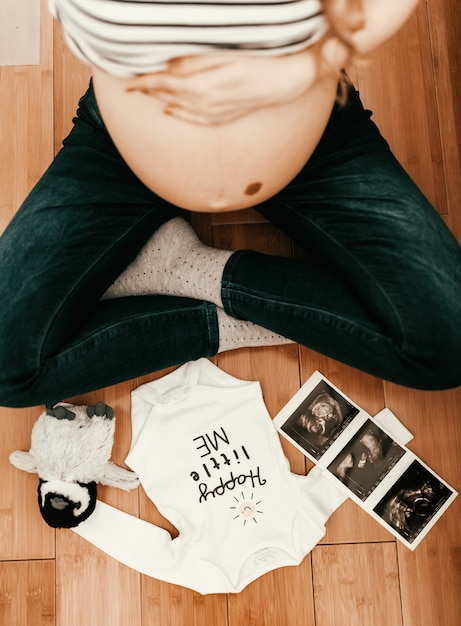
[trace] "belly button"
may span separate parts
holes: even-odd
[[[250,183],[245,190],[245,195],[253,195],[257,193],[261,188],[263,184],[260,182],[253,182],[255,183]]]

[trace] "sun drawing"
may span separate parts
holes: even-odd
[[[257,523],[256,515],[264,512],[257,509],[258,505],[263,501],[254,502],[254,495],[252,492],[250,500],[246,498],[243,492],[241,492],[241,499],[235,496],[233,497],[236,502],[236,506],[229,507],[233,510],[237,512],[237,513],[233,519],[242,519],[244,527],[248,520],[252,519],[254,523]]]

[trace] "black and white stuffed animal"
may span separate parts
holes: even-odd
[[[60,403],[48,408],[37,420],[32,431],[30,452],[16,451],[9,456],[10,461],[16,468],[39,474],[38,499],[41,513],[45,521],[54,528],[71,528],[88,518],[95,509],[96,501],[97,483],[117,487],[129,491],[139,485],[139,479],[135,473],[114,464],[110,459],[114,439],[115,421],[113,409],[104,403],[100,402],[93,406],[75,406],[65,403]]]

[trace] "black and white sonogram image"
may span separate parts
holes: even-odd
[[[359,413],[359,409],[353,405],[338,392],[329,385],[326,381],[322,380],[282,425],[280,429],[315,459],[319,460],[326,451],[340,435],[355,416]]]
[[[402,457],[405,453],[404,449],[399,445],[372,421],[368,420],[353,437],[329,466],[328,470],[353,492],[357,496],[363,501],[369,496]]]
[[[415,460],[378,504],[374,510],[380,517],[410,544],[414,541],[447,501],[454,493],[448,486],[443,483],[429,470],[416,460]]]

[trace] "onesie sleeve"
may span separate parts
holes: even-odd
[[[203,594],[216,592],[226,584],[226,580],[221,578],[221,574],[213,564],[202,560],[185,545],[180,538],[172,539],[168,531],[102,502],[98,501],[95,510],[90,517],[72,530],[86,540],[116,560],[141,573],[166,582],[183,586]]]

